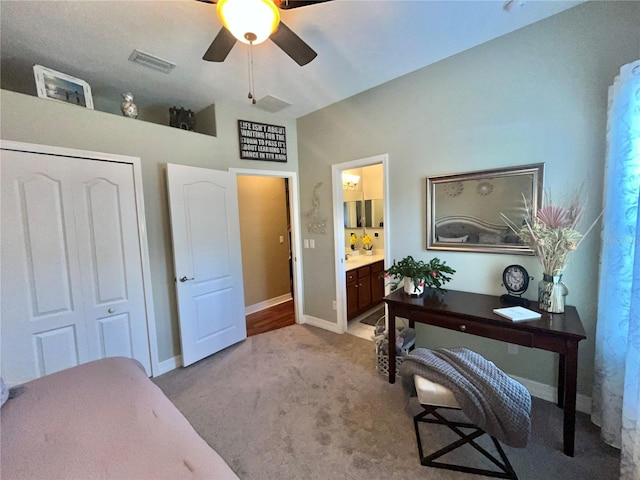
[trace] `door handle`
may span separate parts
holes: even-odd
[[[194,277],[190,278],[185,277],[187,276],[183,276],[179,278],[179,281],[182,282],[186,282],[192,280],[194,280]]]

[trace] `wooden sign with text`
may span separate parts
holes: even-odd
[[[242,120],[238,120],[238,125],[240,156],[241,159],[270,161],[281,162],[287,162],[286,141],[285,127],[265,124]]]

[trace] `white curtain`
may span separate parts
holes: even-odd
[[[638,207],[640,200],[640,60],[622,67],[609,91],[609,98],[605,176],[603,229],[596,336],[592,420],[601,427],[601,436],[606,443],[621,449],[621,480],[640,480],[640,215]]]

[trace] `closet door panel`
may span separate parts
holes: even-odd
[[[35,318],[54,314],[73,311],[69,273],[69,259],[64,222],[64,214],[61,185],[62,182],[41,174],[33,174],[16,179],[20,208],[23,220],[23,246],[26,257],[24,264],[31,289],[31,313]]]
[[[9,383],[19,383],[88,361],[109,356],[125,356],[137,359],[151,372],[148,334],[134,176],[132,164],[3,149],[1,157],[1,266],[2,374]]]
[[[117,356],[134,357],[130,317],[127,312],[119,315],[98,319],[97,323],[99,330],[101,357],[110,357]]]
[[[95,358],[120,355],[135,358],[144,365],[148,373],[151,371],[141,261],[133,171],[132,164],[113,162],[81,161],[74,169],[75,182],[74,193],[75,221],[78,238],[83,290],[87,322],[89,353]]]
[[[2,374],[9,382],[19,383],[88,361],[83,301],[80,285],[80,278],[71,191],[67,172],[55,167],[47,155],[23,152],[3,151],[0,158],[1,196],[1,265],[2,363]]]
[[[45,332],[37,333],[33,335],[35,356],[34,361],[38,366],[39,374],[46,375],[71,367],[80,363],[77,350],[78,340],[76,334],[76,330],[74,325],[67,326]]]
[[[94,285],[95,305],[102,305],[127,299],[127,287],[125,275],[125,258],[123,250],[124,235],[122,229],[122,220],[119,209],[119,191],[118,186],[102,178],[87,181],[83,186],[87,212],[85,220],[89,229],[89,236],[93,255],[92,264],[94,277],[92,281]]]

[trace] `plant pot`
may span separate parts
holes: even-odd
[[[404,290],[406,294],[412,296],[416,297],[421,296],[424,292],[424,282],[421,282],[421,284],[415,285],[412,279],[408,277],[404,277]]]
[[[365,253],[366,255],[371,256],[373,255],[373,251],[371,250],[366,250]]]

